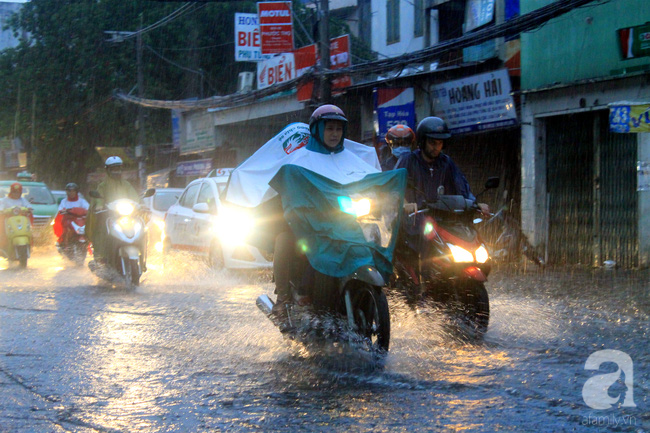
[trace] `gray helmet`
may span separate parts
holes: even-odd
[[[441,140],[446,140],[451,138],[451,134],[445,121],[438,117],[427,117],[418,124],[416,131],[416,137],[419,148],[422,148],[426,142],[426,137]]]
[[[70,183],[69,183],[65,186],[65,190],[68,191],[72,190],[79,191],[79,188],[77,184],[73,182]]]

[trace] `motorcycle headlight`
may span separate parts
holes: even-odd
[[[245,243],[246,239],[254,227],[254,221],[247,211],[229,207],[225,207],[219,210],[219,214],[214,225],[214,229],[222,243],[230,245],[239,245]]]
[[[115,208],[118,214],[122,216],[127,216],[131,215],[134,211],[134,206],[131,204],[127,202],[119,202],[121,203],[117,203],[116,208]]]
[[[367,198],[361,198],[357,200],[353,200],[351,197],[343,196],[339,196],[338,201],[341,211],[349,214],[358,217],[364,216],[369,214],[371,210],[371,200]]]
[[[451,244],[447,244],[451,251],[454,261],[458,263],[470,262],[474,262],[474,256],[470,252],[463,248],[456,245]]]
[[[158,228],[161,232],[164,232],[165,224],[165,222],[161,220],[155,220],[155,223]]]
[[[489,255],[487,250],[484,246],[480,246],[475,252],[476,260],[479,263],[484,263],[489,259]]]

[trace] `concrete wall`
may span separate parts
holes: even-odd
[[[638,198],[639,233],[639,244],[640,254],[639,261],[641,266],[646,267],[650,266],[650,191],[638,191]],[[638,161],[650,161],[650,133],[638,133]]]

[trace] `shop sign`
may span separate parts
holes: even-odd
[[[262,89],[270,86],[288,81],[296,77],[294,54],[292,53],[286,53],[284,54],[278,55],[270,59],[257,64],[257,89]]]
[[[185,130],[184,139],[181,145],[180,154],[186,154],[195,153],[216,148],[214,126],[212,114],[207,112],[198,112],[184,116],[185,120]]]
[[[293,39],[292,14],[292,9],[291,2],[257,2],[260,31],[260,36],[261,54],[275,54],[291,52],[294,48]]]
[[[212,159],[201,159],[198,160],[178,162],[176,169],[176,176],[204,176],[208,174],[212,168]]]
[[[464,34],[491,22],[494,18],[495,2],[494,0],[467,0],[466,13],[464,27]]]
[[[623,101],[610,104],[610,113],[609,120],[611,132],[620,133],[627,133],[650,132],[650,103],[641,103],[627,102]]]
[[[377,88],[373,90],[373,99],[376,118],[376,131],[377,137],[380,142],[385,140],[385,136],[388,130],[392,127],[399,124],[405,125],[415,130],[415,113],[414,88]]]
[[[619,43],[623,60],[646,56],[650,56],[650,22],[639,26],[620,29],[618,31]]]
[[[435,115],[444,119],[453,133],[462,133],[477,132],[513,126],[517,124],[516,112],[513,99],[511,95],[511,87],[507,69],[503,69],[492,72],[473,76],[432,86],[431,91],[434,104],[434,111]]]
[[[253,13],[235,13],[235,61],[261,61],[270,56],[261,54],[261,38],[258,14]]]

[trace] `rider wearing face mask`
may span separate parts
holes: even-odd
[[[401,124],[391,127],[388,131],[385,138],[387,145],[391,152],[381,162],[382,171],[392,170],[395,166],[400,157],[408,154],[415,149],[415,135],[413,131],[410,127]]]
[[[88,236],[93,243],[95,259],[101,261],[105,261],[107,257],[109,246],[107,241],[108,235],[105,228],[106,213],[96,213],[97,211],[104,210],[106,204],[122,198],[127,198],[137,202],[140,200],[138,194],[130,183],[122,178],[122,169],[123,163],[121,158],[117,156],[112,156],[106,159],[105,166],[107,177],[97,186],[97,191],[101,196],[101,198],[92,198],[86,226]]]

